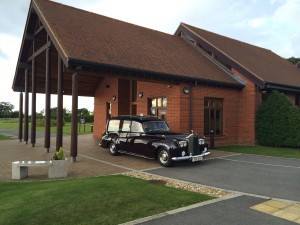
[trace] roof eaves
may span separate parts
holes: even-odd
[[[199,52],[210,61],[218,67],[232,78],[236,81],[244,86],[246,85],[247,81],[243,79],[239,76],[238,75],[233,73],[222,65],[222,64],[215,60],[211,57],[204,51],[191,43],[190,42],[186,37],[183,37],[183,38],[191,47],[195,49]]]
[[[69,67],[70,69],[73,65],[75,69],[77,66],[81,66],[95,68],[101,68],[113,70],[118,71],[123,71],[131,73],[141,74],[154,76],[157,77],[168,80],[169,79],[180,80],[191,83],[195,83],[196,81],[200,83],[204,83],[213,85],[217,85],[230,87],[235,88],[242,88],[245,86],[240,83],[229,83],[212,80],[198,78],[196,77],[188,77],[183,75],[171,74],[162,73],[158,72],[139,69],[135,68],[131,68],[115,65],[106,64],[95,62],[87,61],[79,59],[71,58],[69,57],[67,61],[68,61]]]
[[[37,2],[39,1],[35,0],[32,0],[32,5],[36,13],[43,24],[46,30],[58,52],[66,67],[68,67],[68,59],[67,61],[68,56],[66,52],[53,31],[46,18],[41,11]]]
[[[27,29],[30,18],[30,16],[32,12],[32,1],[34,0],[31,0],[28,11],[25,27],[23,34],[22,42],[20,48],[18,59],[15,72],[14,78],[12,86],[13,91],[15,91],[17,90],[16,85],[16,81],[18,73],[18,71],[20,68],[22,52],[23,47],[26,40]]]
[[[238,62],[226,53],[221,50],[210,42],[198,34],[188,27],[183,23],[182,22],[180,26],[184,27],[186,29],[195,35],[200,38],[204,41],[223,54],[231,60],[246,70],[259,80],[262,82],[264,82],[264,80],[256,74],[249,69],[247,68],[243,65]],[[178,29],[179,31],[179,28]]]
[[[265,86],[267,90],[268,89],[274,89],[286,91],[298,93],[300,93],[300,87],[292,86],[288,85],[284,85],[276,83],[271,82],[267,82]]]

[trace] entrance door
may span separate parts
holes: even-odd
[[[106,121],[111,118],[111,103],[110,102],[106,102]]]

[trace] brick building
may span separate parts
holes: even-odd
[[[28,92],[32,93],[33,128],[35,125],[35,93],[46,93],[45,107],[46,117],[49,111],[51,94],[58,94],[58,118],[62,119],[62,95],[72,95],[73,129],[72,137],[75,144],[71,147],[71,156],[77,157],[77,96],[87,96],[94,97],[94,136],[100,138],[108,117],[127,114],[138,115],[155,115],[166,120],[174,131],[188,132],[192,129],[201,134],[209,135],[210,129],[215,131],[217,145],[230,145],[234,144],[255,145],[255,115],[257,108],[270,91],[276,89],[286,93],[295,104],[299,106],[300,92],[300,69],[269,50],[235,40],[182,23],[179,26],[174,35],[170,35],[64,5],[46,0],[32,0],[29,10],[12,90],[25,93],[24,141],[28,141]],[[45,148],[49,148],[48,135],[46,126],[45,139]],[[61,145],[62,134],[58,131],[57,146]],[[35,144],[35,129],[33,129],[31,143]],[[21,109],[24,101],[20,101]],[[57,128],[61,131],[61,123]],[[22,126],[20,130],[22,140]]]

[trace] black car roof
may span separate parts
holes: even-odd
[[[141,122],[154,121],[162,121],[162,120],[156,117],[152,116],[142,116],[126,115],[122,115],[120,116],[114,117],[109,120],[113,120],[118,119],[126,120],[124,119],[137,121]]]

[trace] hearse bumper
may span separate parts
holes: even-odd
[[[210,155],[210,152],[206,151],[199,155],[194,155],[194,156],[190,154],[191,155],[186,156],[176,157],[172,157],[172,161],[185,161],[189,160],[193,162],[200,161],[201,161],[205,158],[203,157]]]

